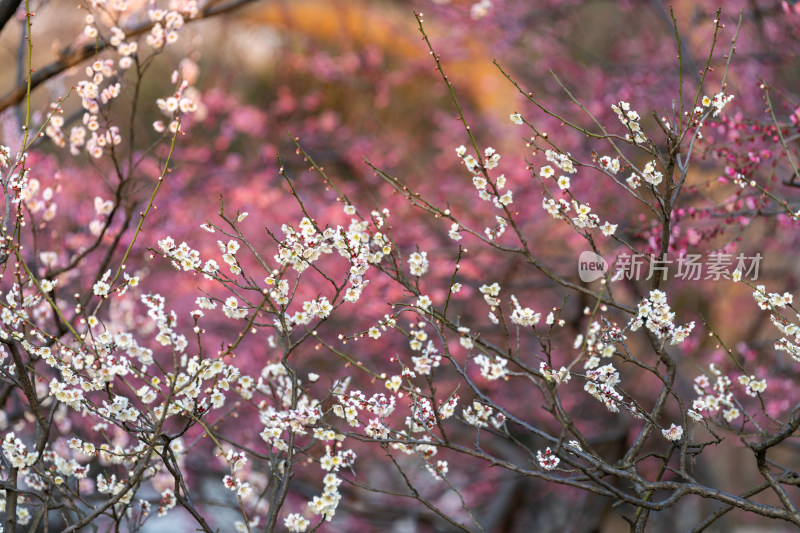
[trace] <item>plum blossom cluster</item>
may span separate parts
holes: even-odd
[[[411,416],[406,417],[406,425],[410,428],[412,432],[418,432],[429,431],[433,429],[437,422],[436,412],[433,404],[428,398],[415,393],[412,397],[411,409]]]
[[[640,176],[633,172],[626,181],[628,185],[632,190],[638,188],[641,183],[642,179],[651,186],[656,187],[663,181],[663,172],[656,170],[656,161],[650,161],[644,166]]]
[[[305,532],[310,524],[309,520],[304,517],[298,513],[289,513],[284,520],[284,524],[288,531],[292,533],[300,533]]]
[[[178,246],[171,237],[168,236],[158,241],[158,245],[160,249],[168,258],[172,259],[172,265],[177,269],[181,269],[185,271],[192,271],[200,269],[202,264],[199,251],[192,248],[184,241]],[[215,262],[209,261],[206,265],[205,271],[209,274],[214,273],[218,269]]]
[[[477,401],[473,401],[472,404],[466,407],[462,411],[462,416],[465,422],[470,425],[479,428],[485,428],[491,426],[498,430],[502,428],[506,419],[505,415],[499,412],[495,413],[493,408]]]
[[[618,412],[619,408],[623,401],[623,397],[615,388],[620,380],[619,373],[612,364],[608,364],[593,370],[588,370],[586,373],[587,382],[583,389],[599,401],[605,404],[609,411],[614,412]]]
[[[498,298],[501,288],[501,287],[496,281],[490,285],[484,284],[479,287],[479,291],[483,296],[484,301],[489,305],[492,310],[500,304],[500,299]]]
[[[572,204],[576,216],[572,218],[572,224],[577,228],[583,229],[584,228],[596,228],[599,224],[600,219],[596,214],[591,212],[591,207],[586,203],[579,203],[573,199]]]
[[[555,470],[560,462],[560,459],[555,455],[548,446],[544,451],[539,450],[536,455],[538,464],[542,469],[547,470]]]
[[[792,304],[793,300],[793,295],[788,292],[783,293],[782,295],[778,293],[767,293],[764,285],[758,285],[753,293],[753,296],[759,306],[760,309],[765,310],[773,308],[781,309]]]
[[[600,364],[602,359],[607,359],[611,358],[615,355],[616,351],[615,343],[624,338],[621,331],[616,325],[607,322],[603,323],[595,320],[590,323],[585,336],[581,333],[576,337],[573,345],[576,349],[582,347],[587,358],[584,364],[584,368],[589,369],[596,369]]]
[[[576,172],[574,165],[569,157],[562,159],[560,154],[548,150],[548,160],[551,160],[558,168],[563,163],[572,173]],[[565,191],[569,189],[571,185],[570,177],[562,175],[557,178],[556,182],[560,190]],[[555,171],[551,165],[546,165],[540,168],[539,176],[546,179],[555,177]],[[547,205],[556,206],[556,201],[551,198],[544,198],[543,201],[546,209],[556,218],[562,218],[555,215]],[[565,200],[561,199],[557,202],[567,207],[563,211],[569,210],[569,205]]]
[[[315,425],[319,422],[322,413],[319,407],[319,400],[312,398],[305,394],[299,394],[294,408],[290,396],[293,385],[291,377],[283,365],[274,362],[267,365],[262,369],[258,380],[254,382],[253,378],[246,376],[240,378],[239,383],[244,390],[240,391],[240,395],[246,398],[252,397],[252,389],[266,396],[280,398],[274,405],[265,404],[258,415],[265,428],[260,435],[263,440],[279,450],[285,451],[289,449],[288,443],[283,434],[290,431],[302,436],[308,432],[307,428]],[[294,385],[298,385],[296,379]]]
[[[423,252],[413,252],[409,257],[408,262],[411,274],[418,277],[423,275],[429,270],[429,262],[427,258],[427,252],[421,251]]]
[[[561,153],[554,150],[546,150],[545,154],[547,161],[551,163],[563,171],[569,174],[575,174],[577,170],[572,157],[570,153]],[[544,169],[545,167],[541,171],[545,173]],[[565,189],[569,187],[561,187]]]
[[[419,375],[430,376],[434,368],[440,367],[442,356],[437,351],[433,342],[434,341],[428,341],[427,345],[421,350],[421,354],[418,356],[412,356],[412,361],[414,364],[414,372]]]
[[[139,50],[138,41],[128,38],[126,31],[115,24],[109,27],[106,36],[100,22],[110,19],[116,21],[129,9],[127,1],[103,1],[92,2],[92,11],[85,16],[84,35],[91,39],[105,38],[119,56],[118,60],[108,59],[97,59],[85,69],[86,78],[74,85],[76,93],[81,99],[81,105],[85,112],[82,118],[83,126],[73,126],[68,136],[70,152],[75,155],[85,152],[95,159],[101,158],[106,151],[123,142],[119,127],[108,122],[106,110],[114,99],[120,96],[122,89],[118,76],[117,67],[123,71],[131,68],[136,60]],[[176,3],[177,9],[148,9],[148,17],[154,24],[144,40],[153,48],[158,49],[178,41],[178,35],[184,24],[185,17],[195,18],[199,13],[199,8],[196,0]],[[44,132],[58,147],[66,147],[67,137],[63,130],[65,124],[62,107],[63,101],[51,103],[51,113]],[[176,95],[170,98],[176,99],[174,107],[186,113],[195,111],[196,107],[192,100],[180,97],[187,85],[181,84]],[[171,106],[171,99],[157,103],[162,111]],[[177,131],[177,120],[169,125],[172,132]]]
[[[637,317],[631,321],[630,326],[631,331],[636,331],[643,326],[663,340],[669,340],[672,345],[681,344],[694,329],[694,322],[681,326],[674,325],[675,314],[671,310],[666,298],[666,294],[662,291],[656,289],[651,291],[649,298],[645,298],[639,303]]]
[[[751,375],[749,376],[743,375],[738,378],[739,383],[745,386],[745,392],[748,396],[755,397],[759,394],[767,390],[767,380],[765,379],[757,380],[755,376]]]
[[[228,489],[235,492],[238,497],[243,497],[250,493],[251,489],[249,482],[244,482],[240,479],[234,476],[228,475],[223,477],[223,485]]]
[[[543,198],[542,203],[543,208],[555,219],[564,220],[569,219],[574,227],[580,229],[590,229],[600,227],[604,236],[614,235],[618,226],[607,221],[601,224],[599,216],[593,212],[589,203],[582,203],[573,198],[570,202],[565,199]],[[619,169],[619,160],[604,156],[601,160],[601,165],[609,172],[616,173]],[[556,171],[548,164],[540,169],[540,175],[545,178],[553,177]],[[558,185],[561,190],[567,190],[570,186],[570,178],[562,175],[558,180]],[[574,208],[574,216],[570,218],[566,215]]]
[[[429,399],[421,395],[415,390],[411,396],[410,417],[406,417],[406,426],[413,432],[417,433],[431,430],[437,422],[437,420],[445,420],[449,418],[454,414],[459,398],[456,394],[451,395],[447,402],[439,405],[437,410]],[[427,451],[428,457],[437,450],[433,449]]]
[[[100,196],[95,196],[94,203],[95,212],[98,217],[90,222],[89,227],[91,234],[97,236],[101,235],[108,219],[114,210],[114,202],[110,200],[105,200]]]
[[[647,141],[647,137],[640,125],[640,115],[636,111],[631,109],[630,103],[625,101],[620,101],[616,104],[611,106],[612,109],[617,116],[621,123],[627,127],[630,133],[626,134],[626,139],[637,144],[645,144]]]
[[[703,373],[694,379],[694,389],[697,396],[688,414],[695,420],[700,420],[704,416],[712,416],[721,410],[724,420],[729,423],[739,418],[741,414],[731,391],[731,379],[723,373],[712,363],[709,367],[709,375]]]
[[[552,198],[546,198],[542,200],[542,205],[545,211],[549,213],[554,219],[564,219],[571,208],[570,202],[565,199],[561,198],[557,200]]]
[[[459,343],[465,350],[470,350],[474,347],[474,343],[470,334],[470,329],[466,327],[462,326],[457,329],[459,336]]]
[[[483,354],[479,354],[473,358],[473,363],[480,367],[481,376],[490,381],[494,381],[500,379],[507,379],[509,372],[507,368],[508,360],[498,357],[493,357]]]
[[[508,224],[507,220],[503,217],[495,215],[495,225],[492,227],[486,227],[484,230],[484,235],[488,241],[493,241],[499,239],[505,232],[507,228]]]
[[[472,182],[482,200],[491,202],[498,208],[502,208],[513,203],[513,191],[509,190],[503,193],[501,191],[505,190],[507,179],[503,173],[492,180],[488,177],[488,170],[496,168],[501,157],[492,147],[487,147],[484,151],[483,166],[473,155],[466,155],[466,148],[462,145],[456,149],[457,155],[462,158],[462,162],[473,175]]]
[[[285,237],[279,244],[279,252],[273,257],[282,266],[290,266],[300,274],[323,255],[331,254],[335,251],[350,262],[349,285],[345,292],[344,300],[353,303],[357,302],[368,280],[363,279],[371,264],[377,264],[392,250],[390,241],[380,230],[389,212],[384,209],[381,213],[373,212],[372,234],[370,231],[370,221],[353,219],[346,230],[340,226],[320,231],[316,224],[306,217],[301,220],[298,231],[288,224],[281,226]],[[420,276],[427,268],[427,260],[420,254]],[[274,279],[270,278],[268,284],[274,283]]]
[[[180,126],[180,118],[185,115],[195,113],[198,109],[197,100],[200,96],[197,90],[192,87],[187,79],[181,79],[181,75],[178,71],[174,71],[172,77],[173,83],[178,85],[176,89],[171,96],[164,98],[157,98],[156,104],[161,113],[170,119],[169,125],[165,125],[163,121],[156,121],[153,125],[154,130],[160,133],[166,130],[173,134],[177,132]]]
[[[224,302],[222,309],[226,317],[234,319],[243,319],[247,317],[248,311],[246,307],[240,305],[238,299],[234,296],[229,296]]]
[[[800,361],[800,326],[786,317],[777,310],[792,306],[793,300],[793,295],[788,292],[782,294],[776,293],[767,293],[764,285],[758,285],[756,289],[752,294],[760,309],[765,310],[770,310],[770,319],[772,323],[780,332],[783,336],[775,342],[774,347],[777,351],[785,352],[796,361]],[[797,320],[800,320],[800,314],[796,314]]]
[[[240,248],[240,244],[237,240],[231,239],[226,244],[221,241],[217,241],[218,248],[222,254],[222,259],[229,267],[232,274],[236,276],[242,273],[242,270],[236,258],[236,254]]]
[[[484,151],[484,159],[482,163],[472,155],[467,155],[465,145],[461,145],[455,149],[457,156],[462,159],[462,162],[470,172],[476,175],[495,168],[498,166],[501,156],[493,147],[487,147]]]
[[[340,416],[348,418],[351,426],[357,427],[361,424],[356,418],[358,409],[377,415],[364,425],[364,434],[371,439],[385,440],[391,436],[397,441],[392,442],[391,447],[409,455],[419,455],[424,462],[425,467],[434,478],[442,479],[446,476],[448,469],[447,461],[433,461],[433,457],[438,453],[438,447],[430,444],[430,437],[427,433],[437,424],[436,420],[445,420],[454,415],[459,395],[453,394],[435,410],[431,402],[415,390],[410,394],[410,415],[405,418],[406,431],[392,430],[388,425],[388,417],[395,409],[395,397],[388,397],[378,393],[368,400],[361,391],[354,391],[339,400],[344,403],[334,407],[334,412]],[[396,376],[386,384],[389,389],[397,388],[391,382],[397,382],[399,387],[400,376]],[[415,433],[426,433],[415,440],[409,435]],[[404,372],[404,376],[409,379],[413,378],[413,373]],[[412,439],[405,443],[404,439]]]
[[[449,470],[449,466],[447,460],[437,460],[435,464],[431,461],[426,461],[425,464],[426,469],[435,479],[440,480],[445,478]]]
[[[723,109],[728,103],[734,99],[734,95],[721,92],[719,92],[711,98],[704,96],[702,100],[703,107],[713,107],[714,109],[712,116],[716,117],[720,115]]]
[[[599,160],[600,167],[607,172],[613,174],[617,174],[620,169],[620,162],[618,157],[613,158],[609,156],[602,156]]]
[[[177,10],[152,8],[148,10],[147,14],[150,21],[154,23],[150,31],[145,38],[146,43],[151,47],[155,49],[160,49],[167,45],[177,43],[180,30],[184,27],[185,21],[185,17],[194,18],[199,14],[199,8],[197,0],[190,0],[186,2],[181,2],[181,9]]]
[[[511,295],[510,299],[514,308],[510,317],[511,320],[514,324],[525,327],[531,327],[536,325],[540,320],[541,314],[528,307],[522,307],[519,302],[516,296]]]
[[[13,432],[5,434],[2,444],[2,451],[3,455],[12,467],[17,468],[25,468],[35,463],[37,459],[36,453],[31,453],[27,448],[20,438],[19,438]]]
[[[421,351],[425,345],[424,343],[428,340],[428,334],[425,330],[426,322],[421,321],[410,325],[409,334],[410,339],[409,344],[410,348],[414,351]]]
[[[86,78],[75,85],[75,91],[81,99],[81,106],[85,111],[83,115],[83,126],[76,126],[71,129],[69,137],[70,152],[74,155],[78,155],[82,149],[95,159],[102,157],[105,149],[118,145],[122,142],[119,127],[107,123],[100,111],[108,106],[112,100],[120,95],[121,85],[118,81],[104,84],[109,79],[113,80],[116,74],[114,60],[102,60],[98,59],[85,69]],[[45,129],[46,135],[59,147],[67,146],[63,129],[64,123],[60,101],[51,105],[51,117]],[[93,19],[93,15],[87,15],[87,20]]]
[[[302,306],[302,310],[295,312],[290,318],[291,323],[301,325],[309,324],[313,319],[324,319],[328,317],[332,311],[333,307],[327,297],[321,296],[320,298],[303,302]]]
[[[541,362],[539,370],[543,377],[548,381],[558,384],[567,382],[571,379],[571,374],[567,368],[563,366],[557,371],[545,362]]]

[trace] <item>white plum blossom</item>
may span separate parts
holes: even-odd
[[[488,15],[491,10],[493,6],[491,0],[480,0],[471,6],[470,11],[470,15],[473,20],[477,20],[483,18]]]
[[[643,144],[648,141],[640,125],[640,116],[636,111],[631,109],[630,103],[624,101],[620,101],[615,105],[611,106],[621,123],[627,127],[629,132],[626,136],[627,141],[637,144]]]
[[[662,430],[663,436],[668,440],[672,441],[676,441],[680,440],[683,434],[683,428],[674,424],[672,424],[669,428]]]
[[[610,412],[618,412],[623,398],[621,394],[614,388],[619,382],[619,373],[611,363],[594,370],[588,370],[586,374],[587,382],[583,388],[598,400],[604,403]]]
[[[498,359],[494,360],[482,354],[480,354],[473,359],[474,363],[481,367],[481,375],[488,380],[492,381],[506,378],[508,374],[507,365],[507,360],[503,359]]]
[[[514,295],[511,295],[511,299],[514,309],[510,317],[511,321],[519,326],[528,327],[535,326],[539,321],[541,317],[541,313],[537,313],[532,309],[527,307],[522,308],[517,299]]]
[[[605,222],[600,228],[602,231],[603,235],[608,236],[612,236],[616,232],[618,225],[616,224],[610,224],[609,222]]]
[[[657,170],[655,166],[657,162],[653,161],[649,161],[645,166],[642,172],[642,176],[645,181],[653,186],[656,186],[660,184],[663,178],[663,173]]]
[[[569,370],[563,366],[557,371],[554,371],[546,362],[540,362],[540,371],[545,379],[552,382],[555,382],[556,384],[565,383],[569,381],[571,377]]]
[[[620,165],[619,158],[612,158],[609,156],[602,156],[599,161],[601,168],[613,174],[617,174],[620,169]]]
[[[428,271],[429,265],[426,252],[413,252],[409,257],[408,261],[410,269],[411,274],[415,276],[422,276]]]
[[[734,95],[729,95],[721,92],[714,95],[713,99],[710,103],[714,109],[712,116],[716,117],[719,116],[722,110],[730,101],[734,99]],[[705,104],[707,97],[704,97],[703,102]]]
[[[290,513],[284,520],[284,524],[288,531],[292,533],[301,533],[305,532],[307,528],[310,524],[309,520],[308,520],[301,515],[297,513]]]
[[[452,223],[451,227],[449,231],[448,235],[452,240],[457,241],[461,240],[463,238],[462,237],[459,232],[460,227],[458,223]]]
[[[561,460],[553,453],[549,447],[542,451],[537,451],[537,461],[540,467],[545,470],[553,470],[557,467]]]

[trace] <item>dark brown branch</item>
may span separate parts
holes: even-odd
[[[0,0],[0,32],[8,22],[14,16],[22,2],[22,0]]]

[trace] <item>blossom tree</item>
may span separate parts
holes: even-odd
[[[800,14],[791,4],[701,14],[702,25],[687,31],[679,16],[690,8],[652,9],[668,32],[638,35],[639,43],[672,58],[671,68],[653,72],[643,59],[630,79],[620,81],[556,53],[554,36],[525,36],[525,22],[533,16],[523,2],[432,3],[433,25],[419,11],[407,15],[421,38],[404,72],[434,71],[430,116],[418,119],[431,138],[377,133],[366,118],[363,132],[326,107],[326,92],[277,86],[267,111],[247,102],[228,81],[204,79],[199,43],[185,36],[192,28],[250,1],[84,2],[75,42],[50,63],[36,66],[41,12],[26,1],[0,3],[0,26],[22,23],[18,82],[0,101],[3,111],[0,351],[1,484],[4,531],[157,530],[173,517],[172,529],[215,531],[383,529],[410,521],[419,530],[512,531],[538,521],[541,530],[588,530],[598,523],[553,513],[532,518],[522,503],[567,497],[615,524],[625,521],[631,531],[707,529],[723,522],[729,513],[798,527],[794,439],[800,423],[794,364],[800,357],[800,315],[793,305],[794,266],[780,259],[797,243],[798,117],[791,77],[773,66],[760,78],[753,70],[777,42],[794,45]],[[286,76],[343,84],[349,119],[365,118],[352,94],[364,82],[374,100],[388,107],[393,86],[409,90],[400,77],[385,76],[382,52],[371,49],[335,57],[323,50],[287,56]],[[494,46],[504,52],[490,68],[519,99],[497,119],[447,74],[478,23],[485,26]],[[519,68],[520,53],[533,43],[542,44],[546,82]],[[556,21],[578,2],[543,2],[548,21]],[[615,9],[645,17],[637,3],[620,2]],[[415,119],[397,115],[402,128]]]

